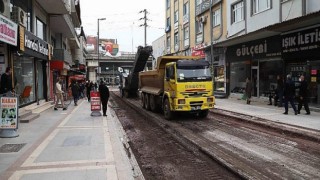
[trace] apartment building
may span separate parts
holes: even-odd
[[[165,30],[166,34],[166,54],[181,55],[192,55],[199,56],[210,62],[214,73],[213,72],[215,83],[215,91],[216,95],[220,94],[225,96],[226,86],[225,75],[226,67],[224,49],[219,47],[214,47],[213,44],[226,40],[226,26],[227,20],[222,17],[226,17],[226,1],[218,0],[166,0],[166,26]]]
[[[80,1],[72,0],[0,0],[4,8],[1,9],[0,19],[2,19],[1,24],[2,27],[10,27],[9,34],[4,31],[0,31],[7,36],[1,36],[0,41],[0,68],[3,74],[5,68],[9,66],[12,67],[14,76],[13,82],[16,93],[22,95],[19,102],[20,107],[36,102],[40,103],[41,100],[46,100],[53,99],[54,87],[57,78],[60,77],[64,79],[64,88],[68,83],[68,78],[75,73],[72,68],[74,65],[85,64],[85,53],[84,48],[81,44],[81,36],[84,35],[83,31],[77,34],[75,29],[80,27],[81,23],[80,14]]]
[[[209,61],[212,65],[216,96],[241,96],[244,90],[245,84],[245,80],[248,76],[252,80],[254,88],[253,92],[253,96],[261,99],[268,98],[273,88],[276,88],[276,78],[279,74],[284,77],[288,74],[291,74],[297,86],[299,85],[299,76],[303,74],[306,78],[310,85],[310,102],[316,104],[320,104],[320,74],[319,32],[320,22],[320,1],[316,0],[202,0],[166,0],[166,54],[198,55]]]

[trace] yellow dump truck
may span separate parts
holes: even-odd
[[[148,110],[155,111],[162,109],[166,119],[172,119],[175,112],[186,112],[195,113],[200,117],[206,117],[210,108],[213,108],[215,103],[215,98],[213,95],[213,84],[209,64],[208,62],[198,57],[190,56],[162,56],[157,59],[157,64],[156,69],[149,71],[139,72],[139,87],[141,94],[142,107]]]

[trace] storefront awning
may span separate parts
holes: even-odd
[[[52,70],[56,69],[54,70],[60,70],[65,69],[69,70],[70,68],[68,64],[63,61],[56,60],[52,60],[51,62],[50,60],[50,69]]]

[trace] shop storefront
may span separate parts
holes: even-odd
[[[286,74],[291,74],[296,86],[299,86],[299,76],[304,75],[306,80],[309,85],[309,93],[310,103],[319,105],[320,103],[320,66],[320,25],[315,25],[317,26],[308,27],[284,33],[281,35],[282,49],[282,57],[284,60],[286,67]]]
[[[226,97],[226,75],[225,77],[226,72],[226,68],[225,57],[224,48],[212,48],[212,58],[211,56],[211,52],[210,45],[205,51],[207,59],[210,63],[211,65],[211,69],[213,78],[214,88],[214,95],[217,97]]]
[[[43,99],[47,99],[47,74],[46,72],[47,68],[49,50],[48,49],[48,43],[37,37],[30,32],[25,30],[25,28],[19,25],[19,37],[18,50],[15,50],[12,52],[13,56],[13,68],[14,76],[16,80],[16,84],[15,88],[17,93],[24,96],[20,100],[20,104],[21,106],[35,102]]]
[[[246,78],[250,78],[252,82],[253,88],[253,97],[268,97],[270,93],[276,86],[277,79],[277,75],[283,75],[284,71],[284,65],[283,61],[281,57],[281,47],[280,43],[281,41],[279,36],[271,37],[248,42],[228,47],[226,55],[226,60],[230,67],[228,73],[229,81],[228,88],[230,94],[243,94],[245,89],[246,83]]]
[[[62,90],[65,91],[67,90],[68,84],[68,80],[67,75],[68,77],[68,71],[70,68],[70,66],[68,64],[61,60],[51,60],[50,63],[50,78],[51,76],[50,83],[50,98],[53,99],[54,97],[55,89],[55,85],[59,77],[62,81]]]

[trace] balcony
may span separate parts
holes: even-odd
[[[65,14],[63,15],[51,15],[50,18],[50,28],[56,33],[60,33],[64,35],[65,37],[70,38],[77,38],[74,25],[71,18],[69,14]]]
[[[79,1],[76,5],[75,2],[76,1],[71,1],[71,17],[75,27],[80,27],[81,25],[80,9],[80,3]]]
[[[53,52],[53,60],[60,60],[65,62],[69,64],[69,65],[73,65],[71,53],[66,50],[62,49],[54,49]]]
[[[197,16],[207,11],[210,7],[210,2],[211,0],[203,0],[201,4],[197,6],[196,7],[196,14],[195,12],[196,16]],[[212,7],[213,6],[221,2],[221,0],[212,0]]]
[[[70,0],[36,0],[36,2],[40,4],[40,5],[47,13],[52,14],[68,14],[70,12],[71,8],[70,4]]]

